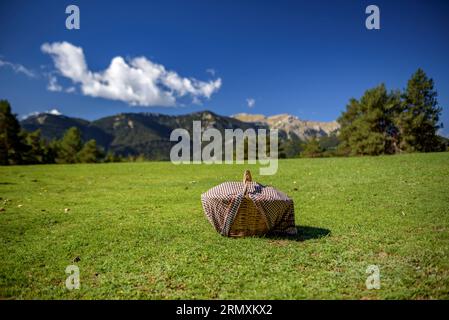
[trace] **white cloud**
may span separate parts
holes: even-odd
[[[249,108],[253,108],[254,107],[256,102],[254,98],[248,98],[246,99],[247,105]]]
[[[192,104],[200,106],[202,105],[202,101],[196,97],[193,97],[192,102]]]
[[[52,44],[44,43],[41,47],[42,51],[51,55],[55,64],[55,67],[60,71],[62,75],[73,80],[75,82],[82,82],[92,75],[87,71],[87,66],[84,59],[84,54],[82,48],[77,47],[67,42],[58,43],[56,42]]]
[[[8,67],[12,69],[15,73],[20,73],[26,75],[27,77],[34,78],[38,76],[32,71],[23,66],[24,65],[14,63],[7,61],[4,60],[0,58],[0,67]]]
[[[212,68],[208,68],[207,70],[206,68],[206,72],[210,74],[211,76],[215,76],[216,72],[216,70]]]
[[[146,106],[175,106],[179,97],[189,96],[195,101],[201,98],[210,98],[212,94],[219,90],[222,83],[220,78],[206,82],[179,76],[176,72],[166,70],[164,66],[153,62],[144,57],[139,57],[126,61],[120,56],[114,57],[106,70],[99,72],[94,72],[89,70],[84,56],[83,49],[66,42],[57,42],[50,44],[45,42],[41,47],[42,51],[52,56],[55,66],[62,76],[70,79],[75,83],[80,85],[81,92],[85,95],[123,101],[131,105]]]
[[[58,79],[56,75],[58,73],[54,71],[50,72],[44,72],[43,75],[44,77],[48,78],[47,90],[54,92],[59,92],[74,93],[77,89],[73,86],[72,86],[65,88],[58,82]]]
[[[54,75],[49,75],[49,82],[47,86],[47,88],[49,91],[58,92],[63,91],[62,86],[59,85],[57,79]]]

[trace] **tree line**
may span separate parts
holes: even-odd
[[[393,154],[408,152],[436,152],[448,150],[448,139],[438,135],[438,130],[443,127],[439,120],[442,110],[437,100],[437,92],[434,87],[434,82],[422,69],[418,69],[408,81],[407,86],[403,92],[397,90],[388,92],[386,86],[382,84],[366,91],[360,99],[351,98],[346,109],[337,120],[341,126],[339,134],[334,137],[338,140],[336,148],[326,149],[323,145],[322,140],[327,141],[329,137],[311,140],[303,146],[301,156],[316,157],[330,155],[345,156]]]
[[[92,139],[83,143],[80,130],[75,127],[69,128],[61,139],[48,141],[42,138],[40,129],[33,132],[28,132],[22,129],[19,122],[16,117],[12,112],[9,102],[5,100],[0,100],[0,165],[42,164],[55,163],[81,163],[114,162],[122,160],[112,153],[105,154],[103,150],[97,146],[96,140]]]
[[[406,152],[429,152],[448,151],[448,139],[438,135],[438,130],[443,127],[439,120],[442,110],[438,102],[433,79],[429,78],[422,69],[418,69],[408,81],[406,88],[402,91],[388,91],[384,83],[366,91],[360,99],[352,98],[337,121],[340,125],[340,131],[329,136],[311,139],[305,143],[295,136],[279,143],[279,158],[299,157],[348,156],[394,154]],[[79,129],[75,127],[68,129],[61,140],[44,141],[39,130],[30,133],[21,129],[19,121],[12,112],[8,101],[0,100],[0,165],[18,164],[67,163],[84,163],[130,161],[145,161],[143,154],[123,158],[110,152],[106,154],[93,139],[83,143]],[[245,160],[247,157],[247,141],[245,141]]]

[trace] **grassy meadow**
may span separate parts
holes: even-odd
[[[259,176],[257,166],[235,165],[174,165],[168,162],[20,166],[0,167],[0,299],[324,299],[449,299],[449,153],[372,157],[280,160],[278,174],[271,176]],[[205,217],[200,202],[201,193],[226,180],[240,180],[245,168],[251,168],[254,180],[277,187],[294,199],[299,236],[293,239],[261,237],[234,239],[223,237],[216,233]],[[79,266],[81,289],[69,291],[65,286],[65,268],[72,264]],[[368,290],[365,284],[369,264],[380,267],[381,289]]]

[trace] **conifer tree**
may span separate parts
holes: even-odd
[[[394,135],[395,129],[393,121],[393,117],[400,103],[398,95],[395,93],[388,94],[384,84],[382,84],[374,88],[366,91],[360,100],[355,99],[351,99],[345,112],[339,117],[338,121],[341,125],[341,129],[339,139],[342,144],[338,147],[343,154],[352,155],[376,155],[395,152],[393,146],[394,142],[392,138]]]
[[[434,88],[434,84],[433,79],[427,77],[426,73],[422,69],[418,69],[412,76],[403,95],[403,100],[395,121],[399,132],[400,145],[400,149],[408,152],[417,151],[421,152],[438,151],[442,140],[438,138],[437,132],[441,125],[438,120],[442,110],[437,101],[437,93]]]
[[[23,154],[27,149],[21,130],[20,125],[16,117],[11,111],[11,106],[7,100],[0,100],[0,165],[16,164],[20,164],[24,163]]]
[[[315,137],[314,137],[306,143],[304,149],[301,154],[301,155],[305,157],[309,157],[313,158],[322,156],[323,151],[324,151],[320,145],[319,140]]]
[[[80,130],[76,127],[72,127],[67,130],[62,139],[58,145],[58,150],[56,162],[61,163],[78,163],[78,154],[81,150],[83,146],[82,143]]]
[[[99,157],[100,157],[100,153],[97,147],[96,142],[94,139],[92,139],[87,142],[86,142],[81,150],[78,154],[78,158],[79,162],[88,163],[93,163],[97,162]]]
[[[47,148],[44,141],[42,139],[41,134],[41,130],[39,129],[35,131],[30,133],[24,132],[21,133],[25,136],[25,140],[28,147],[27,151],[24,155],[24,161],[29,164],[33,164],[46,163],[48,158],[46,156],[47,152]]]

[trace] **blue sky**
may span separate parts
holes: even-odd
[[[14,111],[21,116],[32,112],[56,109],[67,115],[91,119],[122,112],[155,112],[178,114],[207,109],[226,115],[242,112],[267,114],[290,113],[303,119],[329,121],[338,117],[351,97],[360,97],[365,90],[383,82],[391,89],[402,89],[413,72],[420,66],[434,79],[443,111],[444,133],[449,133],[449,19],[449,1],[361,1],[357,0],[307,1],[258,1],[254,0],[224,1],[213,0],[115,1],[4,1],[0,2],[0,62],[0,97],[10,100]],[[74,77],[75,63],[68,61],[74,71],[68,75],[58,70],[57,63],[82,48],[82,57],[87,65],[82,75]],[[381,17],[381,30],[366,30],[365,25],[365,8],[370,4],[379,5]],[[65,9],[71,3],[80,7],[81,30],[67,30]],[[157,93],[168,95],[158,100],[151,96],[144,84],[149,81],[145,70],[153,71],[162,69],[164,73],[153,79]],[[116,82],[115,76],[120,77],[116,85],[130,84],[141,91],[128,93],[139,98],[125,98],[117,87],[100,87],[109,81]],[[119,71],[104,75],[114,57],[123,57],[116,61]],[[56,79],[52,91],[48,89],[51,78]],[[254,106],[248,107],[248,99],[254,99]],[[165,101],[167,106],[158,106],[157,101]],[[47,43],[47,51],[41,47]]]

